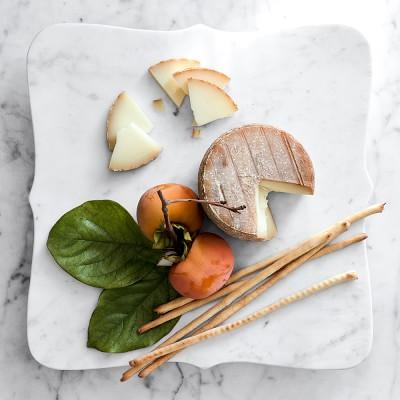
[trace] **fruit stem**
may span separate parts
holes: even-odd
[[[185,202],[202,203],[210,205],[215,206],[221,207],[229,210],[235,213],[241,213],[239,212],[243,210],[247,207],[245,205],[241,205],[237,207],[231,207],[227,205],[226,206],[226,201],[221,201],[217,202],[199,199],[177,199],[173,200],[170,200],[166,201],[167,205],[175,203]]]
[[[160,199],[162,206],[162,212],[163,212],[166,229],[167,232],[174,245],[175,248],[179,247],[178,246],[178,239],[175,231],[171,223],[168,212],[168,206],[170,203],[165,199],[161,190],[158,190],[157,193]]]

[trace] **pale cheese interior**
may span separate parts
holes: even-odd
[[[108,117],[107,138],[110,151],[114,148],[116,140],[117,132],[131,123],[133,123],[143,130],[146,133],[150,132],[154,126],[134,100],[125,92],[124,92],[119,95],[110,112]]]
[[[268,206],[268,195],[270,191],[266,188],[258,185],[257,197],[256,201],[257,227],[257,236],[266,240],[270,240],[276,235],[277,231],[276,226],[274,221],[270,210]]]
[[[189,95],[191,108],[193,112],[195,122],[197,126],[201,126],[216,120],[227,117],[232,116],[237,109],[236,105],[228,95],[220,88],[214,85],[204,81],[193,79],[189,79],[188,84]]]
[[[259,185],[257,192],[256,206],[257,220],[257,236],[266,240],[270,240],[276,235],[277,231],[275,223],[268,205],[268,194],[271,192],[280,192],[304,195],[311,195],[313,192],[310,188],[296,184],[291,183],[267,180],[262,180]]]
[[[168,60],[155,65],[149,68],[149,72],[157,82],[167,94],[177,107],[180,107],[186,94],[181,88],[176,81],[173,76],[174,73],[184,70],[184,69],[196,67],[200,65],[199,61],[182,59],[178,60]]]
[[[109,168],[114,171],[121,171],[134,169],[146,164],[155,159],[161,151],[161,146],[138,126],[132,123],[127,126],[119,130],[117,134],[117,138],[113,153],[110,161]]]
[[[221,88],[224,88],[230,80],[227,76],[217,71],[209,69],[201,68],[191,68],[174,74],[174,77],[178,84],[187,95],[188,93],[188,80],[193,78],[203,80],[214,84]]]

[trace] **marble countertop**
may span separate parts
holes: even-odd
[[[400,159],[397,154],[400,144],[400,113],[397,108],[400,101],[400,4],[394,0],[383,2],[328,0],[324,2],[313,0],[228,1],[196,0],[191,1],[179,0],[168,2],[162,0],[98,2],[94,1],[42,2],[5,0],[0,3],[0,185],[0,250],[1,258],[0,297],[0,384],[2,400],[37,399],[85,399],[134,398],[147,399],[261,399],[267,396],[272,399],[383,399],[400,399],[400,252],[398,246],[400,235],[394,222],[400,219]],[[134,379],[125,384],[118,383],[120,369],[77,371],[56,371],[41,366],[31,356],[27,345],[26,328],[26,308],[29,285],[33,232],[33,221],[28,199],[34,171],[34,148],[26,79],[26,52],[34,35],[49,24],[66,21],[107,24],[130,27],[158,29],[177,29],[201,22],[226,30],[274,30],[310,24],[341,23],[350,25],[360,30],[370,42],[373,62],[373,82],[367,146],[368,168],[375,185],[372,201],[388,201],[388,206],[383,216],[368,219],[368,245],[374,316],[374,339],[372,351],[367,360],[353,369],[340,371],[314,371],[271,367],[249,364],[227,364],[204,370],[183,364],[168,364],[147,380]]]

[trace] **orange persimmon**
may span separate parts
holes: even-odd
[[[158,190],[161,190],[163,195],[166,200],[186,199],[197,199],[196,193],[188,187],[180,184],[169,183],[155,186],[147,190],[140,198],[137,209],[137,221],[144,235],[150,240],[154,241],[154,232],[164,225],[164,218],[161,206],[161,201],[157,193]],[[168,205],[168,214],[171,222],[177,224],[182,225],[188,232],[193,233],[197,232],[201,228],[203,221],[203,211],[201,205],[196,203],[182,202]]]
[[[169,280],[174,289],[182,295],[189,298],[198,299],[207,297],[214,293],[222,287],[229,278],[232,272],[234,264],[234,256],[231,248],[227,242],[221,237],[215,234],[209,233],[201,233],[195,239],[185,260],[182,261],[172,266],[169,273]]]

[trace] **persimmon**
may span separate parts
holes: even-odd
[[[169,280],[174,289],[183,296],[195,299],[201,299],[209,296],[221,288],[229,278],[232,272],[234,264],[234,257],[233,252],[229,244],[221,237],[215,234],[209,233],[201,233],[195,239],[185,260],[181,261],[170,268],[169,275]]]
[[[180,184],[170,183],[158,185],[147,190],[140,198],[137,209],[137,221],[144,235],[150,240],[154,241],[154,234],[157,230],[164,229],[164,218],[161,201],[157,192],[161,190],[163,195],[166,200],[171,201],[178,199],[198,199],[196,193],[188,187]],[[197,232],[201,228],[203,221],[203,211],[201,205],[197,203],[185,202],[168,204],[168,213],[171,223],[180,225],[192,234]]]

